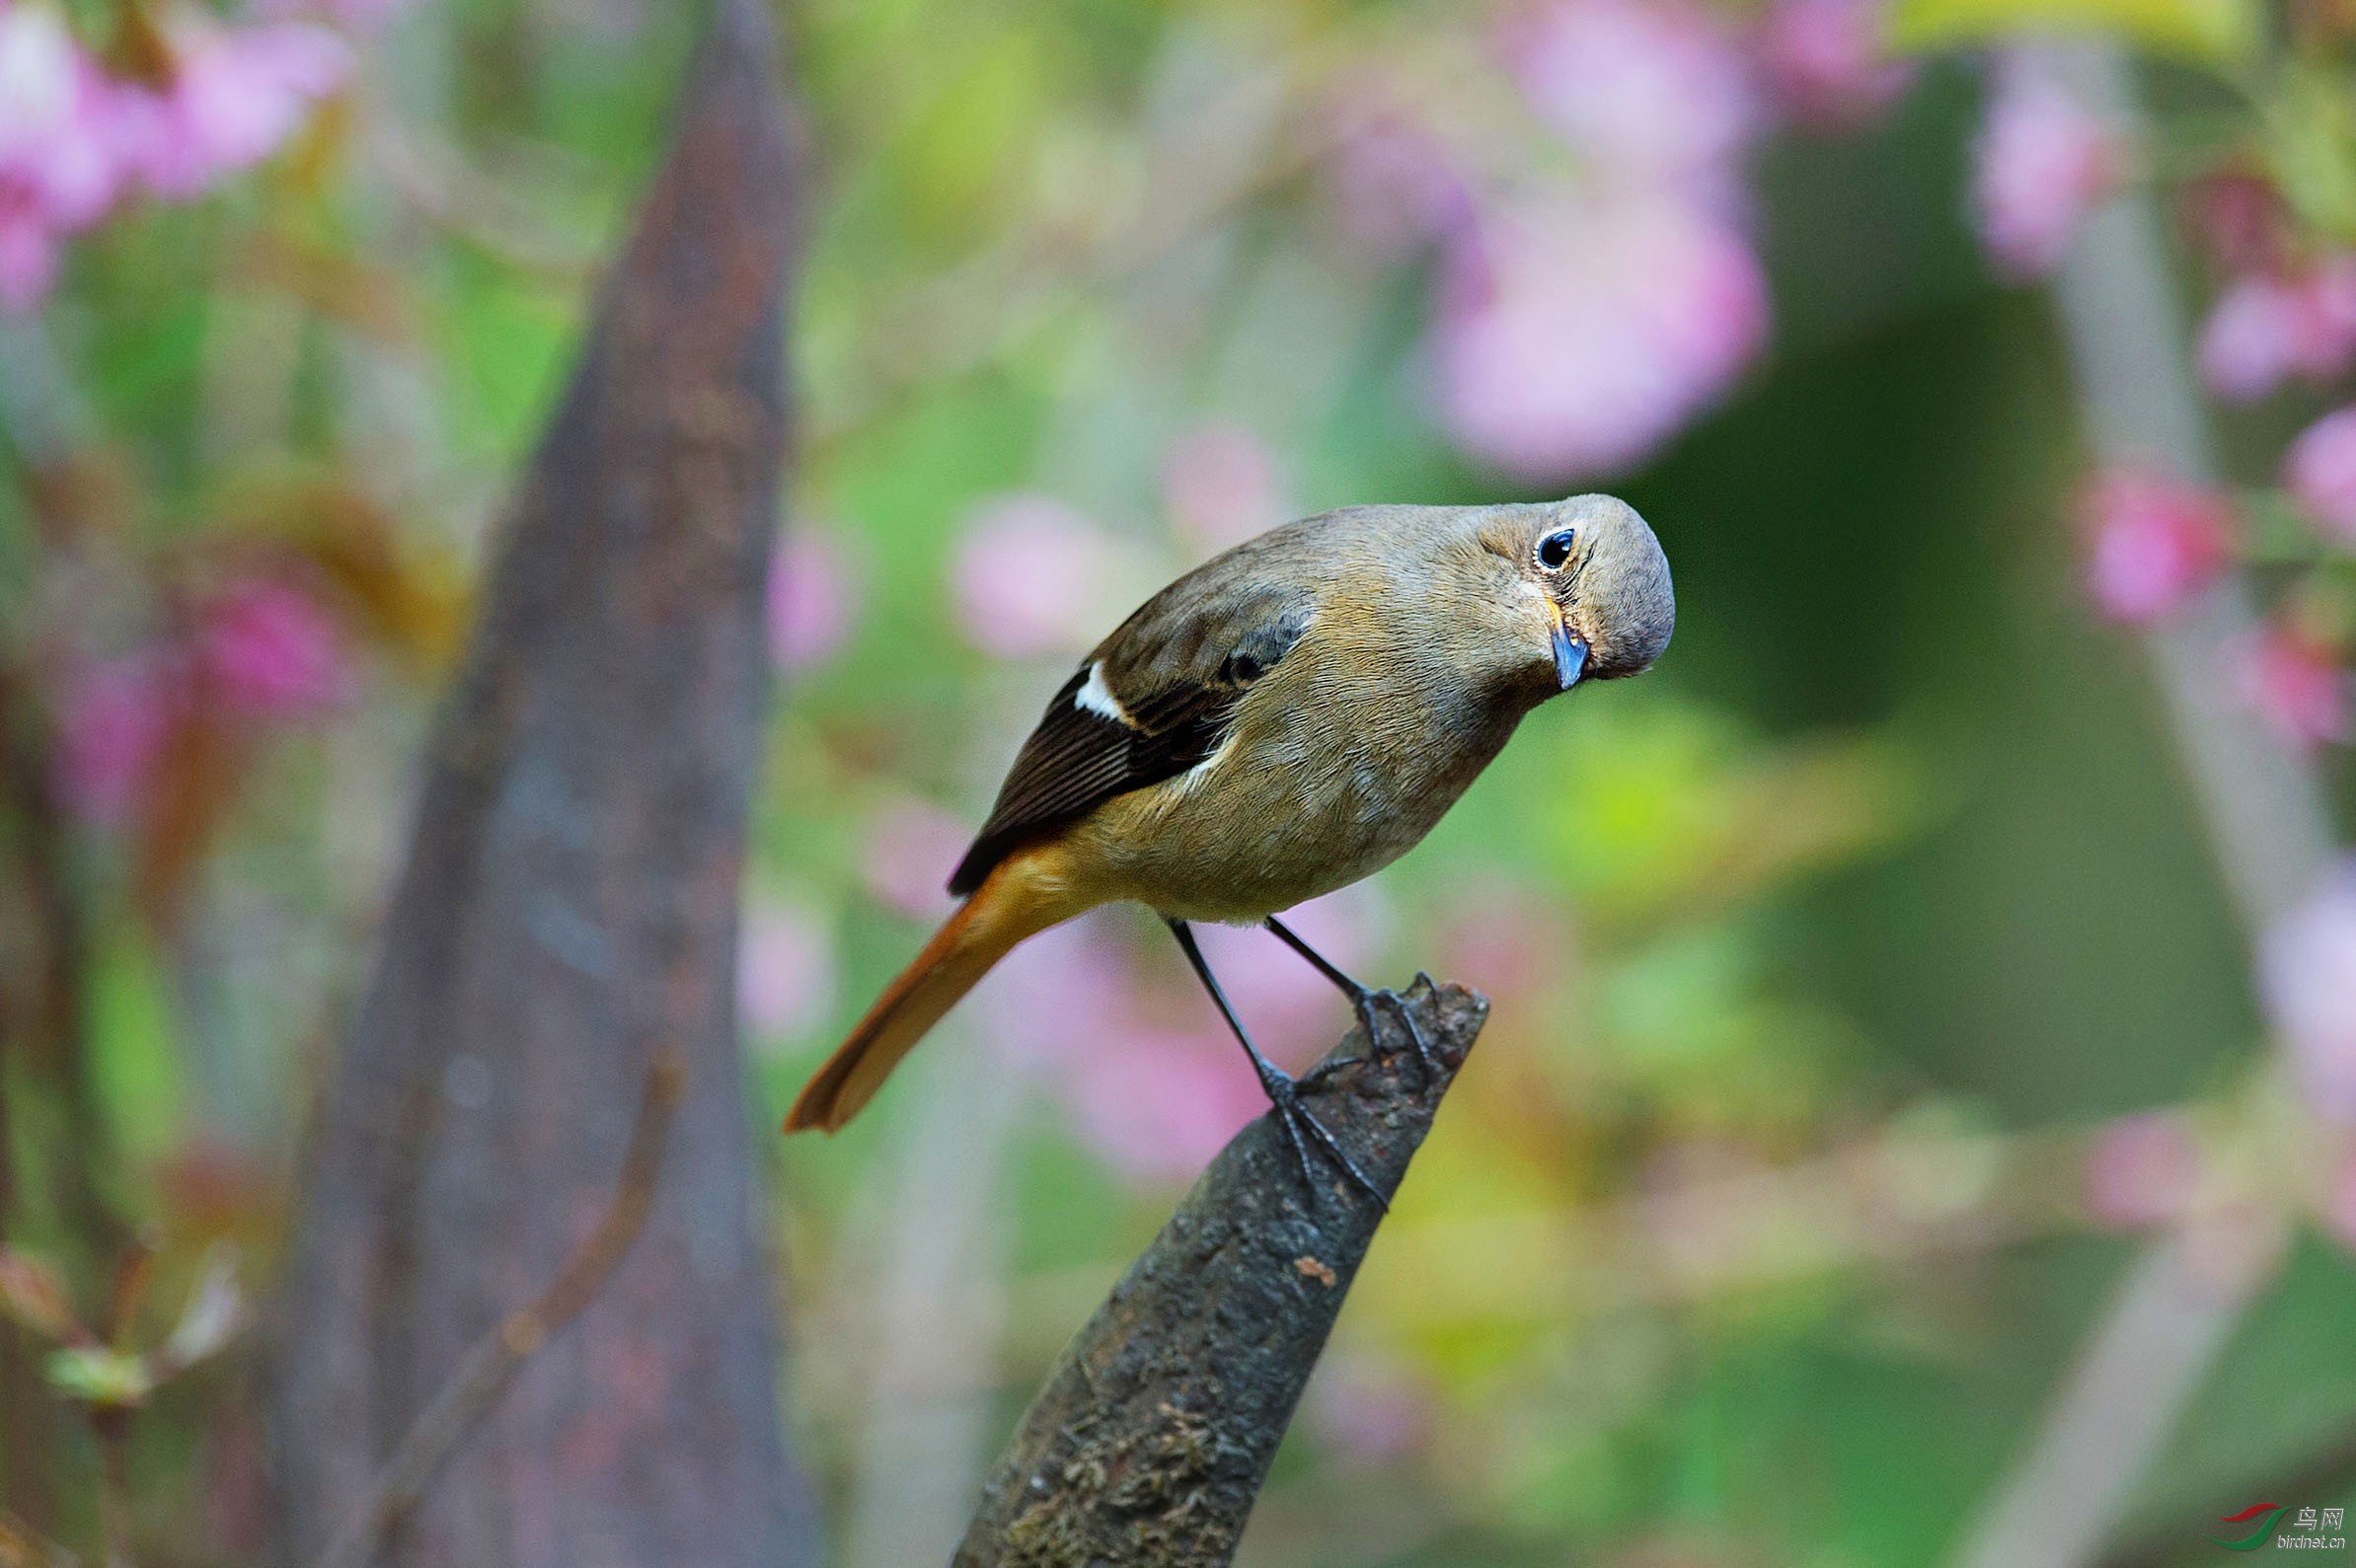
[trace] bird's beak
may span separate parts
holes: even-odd
[[[1580,680],[1588,657],[1587,643],[1569,628],[1560,610],[1556,608],[1553,616],[1552,647],[1559,691],[1568,691]]]

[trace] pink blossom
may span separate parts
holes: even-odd
[[[1757,45],[1765,74],[1785,112],[1805,125],[1833,129],[1854,127],[1876,116],[1907,90],[1915,76],[1910,64],[1892,59],[1886,47],[1884,0],[1780,0],[1769,11]]]
[[[970,1006],[992,1047],[1011,1063],[1049,1070],[1059,1085],[1093,1059],[1113,1051],[1142,1013],[1134,994],[1134,973],[1120,937],[1122,915],[1101,909],[1054,928],[1022,943],[976,987]]]
[[[1038,1070],[1071,1114],[1075,1133],[1118,1174],[1149,1186],[1191,1177],[1240,1128],[1267,1107],[1244,1053],[1165,936],[1160,984],[1144,987],[1115,914],[1107,910],[1068,923],[1024,942],[976,988],[972,1008],[996,1049],[1013,1061]],[[1205,955],[1263,1050],[1282,1066],[1297,1069],[1328,1045],[1349,1012],[1335,988],[1264,931],[1197,926]],[[1375,913],[1368,893],[1356,889],[1300,907],[1286,916],[1300,933],[1345,969],[1362,963]]]
[[[799,674],[825,663],[847,639],[858,615],[859,590],[841,544],[826,530],[805,526],[794,529],[781,541],[767,584],[766,612],[770,652],[778,668]]]
[[[792,900],[756,900],[747,906],[739,940],[738,998],[740,1010],[753,1032],[785,1038],[799,1035],[824,1022],[834,1009],[837,993],[833,933],[811,908]]]
[[[109,78],[73,43],[60,11],[48,4],[0,2],[0,307],[23,308],[38,301],[54,280],[60,240],[97,222],[130,180],[171,200],[194,197],[222,175],[261,163],[290,136],[316,102],[339,88],[349,70],[350,50],[335,34],[306,22],[224,27],[196,9],[176,10],[161,23],[172,54],[170,80],[162,86]]]
[[[69,683],[60,702],[55,785],[68,808],[85,820],[104,825],[118,825],[134,811],[148,786],[175,725],[188,711],[188,684],[183,663],[159,649],[150,649],[90,668]]]
[[[0,3],[0,156],[12,165],[39,163],[48,150],[44,142],[72,125],[85,62],[60,11],[47,4]]]
[[[2325,1188],[2321,1195],[2318,1217],[2327,1232],[2344,1247],[2356,1249],[2356,1148],[2339,1151],[2329,1162],[2324,1175]]]
[[[2195,1196],[2202,1178],[2202,1157],[2186,1118],[2173,1112],[2152,1112],[2115,1121],[2098,1132],[2088,1155],[2084,1174],[2088,1210],[2098,1223],[2123,1229],[2137,1229],[2166,1223],[2180,1216]]]
[[[1355,1018],[1342,993],[1296,952],[1263,929],[1200,925],[1194,927],[1203,954],[1264,1053],[1288,1071],[1308,1068]],[[1376,889],[1362,883],[1283,912],[1283,922],[1330,962],[1370,986],[1382,985],[1382,978],[1362,973],[1377,951],[1385,914]],[[1172,964],[1170,972],[1190,1012],[1217,1025],[1217,1014],[1183,962]]]
[[[2285,457],[2285,485],[2299,505],[2318,524],[2343,544],[2356,548],[2356,406],[2330,412],[2304,431],[2292,444]]]
[[[118,171],[106,87],[94,63],[75,44],[59,12],[49,6],[0,2],[0,308],[23,309],[39,301],[54,280],[60,239],[93,224],[114,200]]]
[[[2196,356],[2203,381],[2216,395],[2237,402],[2252,401],[2272,391],[2310,357],[2315,325],[2301,291],[2271,275],[2239,278],[2217,299],[2201,329]]]
[[[1108,596],[1120,579],[1117,548],[1105,532],[1070,506],[1041,494],[1020,493],[989,502],[968,519],[954,557],[952,588],[960,624],[969,639],[988,652],[1009,657],[1077,652],[1093,643],[1110,625]]]
[[[2255,709],[2287,743],[2301,750],[2349,738],[2348,676],[2325,646],[2290,628],[2278,625],[2269,627],[2245,652],[2243,691]]]
[[[1439,413],[1449,432],[1470,452],[1532,484],[1624,470],[1665,440],[1718,395],[1762,344],[1768,326],[1768,289],[1758,261],[1740,233],[1690,202],[1623,197],[1603,203],[1535,205],[1494,213],[1450,249],[1430,344]]]
[[[1163,988],[1147,992],[1126,978],[1103,992],[1117,1001],[1117,1014],[1092,1026],[1079,1049],[1067,1048],[1057,1072],[1058,1088],[1071,1106],[1079,1136],[1124,1175],[1148,1183],[1190,1178],[1240,1128],[1267,1107],[1248,1060],[1211,1002],[1181,962],[1167,961]],[[1301,1072],[1324,1051],[1351,1016],[1341,993],[1310,965],[1266,931],[1202,925],[1195,928],[1204,955],[1262,1051],[1286,1071]],[[1378,914],[1370,891],[1356,887],[1288,911],[1284,919],[1299,934],[1347,972],[1364,965]]]
[[[1180,1033],[1134,1026],[1104,1041],[1062,1075],[1057,1085],[1071,1105],[1077,1131],[1118,1173],[1145,1185],[1189,1180],[1243,1127],[1268,1108],[1247,1060],[1229,1035],[1206,1028]]]
[[[314,105],[341,88],[351,66],[350,46],[327,29],[298,21],[224,28],[193,12],[182,12],[165,25],[173,54],[173,78],[163,88],[121,83],[116,107],[126,163],[155,194],[168,199],[192,199],[224,175],[250,168],[270,156],[296,131]]]
[[[2148,625],[2168,616],[2221,571],[2228,559],[2234,518],[2225,499],[2202,487],[2147,469],[2118,469],[2102,474],[2090,485],[2083,505],[2093,536],[2088,570],[2090,593],[2104,616],[2133,625]]]
[[[1577,941],[1561,907],[1519,886],[1491,876],[1477,876],[1452,893],[1437,930],[1432,950],[1438,972],[1466,982],[1498,999],[1528,995],[1558,982],[1577,962]]]
[[[1733,38],[1711,12],[1681,0],[1553,0],[1510,30],[1504,40],[1515,73],[1536,112],[1585,158],[1592,177],[1657,194],[1666,183],[1688,180],[1704,194],[1722,195],[1759,119],[1748,68]]]
[[[2312,1106],[2323,1115],[2342,1122],[2356,1121],[2356,861],[2341,865],[2325,883],[2267,933],[2261,945],[2258,980],[2261,1001],[2286,1052],[2290,1068]]]
[[[2082,218],[2120,185],[2126,170],[2125,152],[2116,128],[2082,106],[2069,90],[2026,56],[2015,54],[2002,60],[1976,144],[1973,187],[1984,243],[2003,267],[2019,276],[2037,275],[2058,265]]]
[[[2185,187],[2180,204],[2186,220],[2213,261],[2234,273],[2275,270],[2282,262],[2290,217],[2283,198],[2271,181],[2256,173],[2228,168],[2193,178]]]
[[[59,263],[58,237],[41,212],[18,192],[0,185],[0,309],[15,311],[30,308],[45,296],[54,282]]]
[[[105,122],[105,83],[95,63],[76,46],[59,12],[48,6],[0,2],[0,177],[30,194],[62,228],[79,228],[96,219],[114,199],[116,178]]]
[[[1385,107],[1382,83],[1360,80],[1348,84],[1334,112],[1340,122],[1324,168],[1342,225],[1356,242],[1384,256],[1395,256],[1453,232],[1471,218],[1469,176],[1445,141],[1408,111]]]
[[[869,822],[859,861],[862,877],[869,892],[884,905],[912,919],[932,922],[943,918],[956,905],[945,886],[974,836],[970,827],[941,808],[913,798],[900,798],[883,805]]]
[[[2356,256],[2341,253],[2296,272],[2251,274],[2236,279],[2218,299],[2202,329],[2197,354],[2203,381],[2220,396],[2237,402],[2260,398],[2294,376],[2320,383],[2339,375],[2356,356]]]
[[[1162,475],[1165,503],[1181,533],[1205,556],[1224,550],[1285,520],[1288,511],[1274,454],[1256,434],[1239,424],[1215,422],[1194,427],[1175,440],[1165,454]]]
[[[337,705],[349,691],[350,677],[341,635],[333,619],[305,594],[276,581],[257,577],[238,584],[206,605],[197,635],[199,662],[213,688],[230,708],[254,716],[276,719],[297,719],[315,715]]]

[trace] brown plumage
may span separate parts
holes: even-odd
[[[950,883],[965,901],[796,1099],[786,1130],[840,1127],[950,1006],[1020,940],[1092,907],[1120,899],[1145,903],[1175,925],[1197,919],[1252,924],[1372,873],[1417,842],[1495,755],[1530,709],[1580,680],[1639,674],[1666,646],[1675,619],[1670,574],[1656,540],[1635,511],[1608,496],[1476,508],[1355,507],[1294,522],[1248,541],[1171,583],[1097,647],[1059,692],[1016,760],[992,813]],[[1254,1059],[1281,1109],[1289,1105],[1255,1049]],[[1370,993],[1329,969],[1365,1008]]]

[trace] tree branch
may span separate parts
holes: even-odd
[[[2212,1534],[2221,1528],[2220,1521],[2252,1498],[2263,1497],[2300,1505],[2338,1502],[2356,1487],[2356,1430],[2336,1432],[2329,1445],[2294,1468],[2275,1466],[2252,1472],[2258,1479],[2242,1481],[2234,1490],[2210,1489],[2199,1511],[2137,1534],[2101,1560],[2103,1568],[2166,1568],[2181,1558],[2189,1541]]]
[[[645,1226],[686,1078],[685,1055],[675,1046],[665,1046],[651,1063],[615,1191],[605,1211],[557,1275],[529,1305],[508,1314],[467,1352],[455,1374],[418,1415],[385,1466],[370,1504],[319,1559],[317,1568],[364,1568],[381,1541],[411,1514],[449,1453],[497,1399],[536,1350],[579,1313],[622,1259]]]
[[[954,1558],[954,1568],[1089,1563],[1096,1568],[1203,1568],[1229,1562],[1286,1428],[1383,1214],[1321,1161],[1306,1188],[1282,1130],[1265,1115],[1241,1132],[1212,1163],[1167,1225],[1060,1357],[983,1489],[983,1502]],[[1308,1102],[1334,1139],[1387,1195],[1396,1190],[1488,1012],[1485,998],[1421,978],[1406,1001],[1442,1070],[1429,1080],[1410,1051],[1339,1069]],[[1363,1053],[1364,1036],[1355,1030],[1327,1058],[1330,1065]]]
[[[1955,1559],[1958,1568],[2077,1568],[2095,1559],[2130,1503],[2134,1484],[2167,1438],[2280,1258],[2280,1245],[2232,1219],[2183,1229],[2146,1248],[2095,1325],[2037,1433],[1972,1525]],[[2332,824],[2318,776],[2270,735],[2234,692],[2231,654],[2257,627],[2244,582],[2232,576],[2148,640],[2156,681],[2227,892],[2252,941],[2317,881],[2334,855]],[[2191,370],[2158,212],[2148,193],[2124,194],[2090,216],[2057,279],[2057,303],[2091,442],[2103,462],[2152,464],[2201,484],[2217,483],[2217,461]],[[2114,46],[2041,46],[2084,106],[2124,125],[2141,120],[2128,63]]]
[[[67,1136],[57,1142],[50,1157],[60,1208],[92,1257],[106,1258],[121,1248],[129,1228],[103,1191],[114,1149],[113,1133],[91,1083],[84,983],[89,966],[89,921],[66,856],[70,835],[48,772],[56,744],[24,677],[15,671],[0,671],[0,808],[16,818],[15,849],[32,950],[23,989],[31,1000],[18,1041],[38,1045],[38,1067],[54,1083],[64,1110]]]

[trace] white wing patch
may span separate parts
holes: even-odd
[[[1075,695],[1075,707],[1133,727],[1133,720],[1105,684],[1102,672],[1102,661],[1099,660],[1090,666],[1087,680]]]
[[[1170,781],[1175,796],[1181,798],[1190,793],[1203,783],[1204,779],[1236,750],[1237,735],[1232,730],[1220,740],[1216,748],[1196,763]]]

